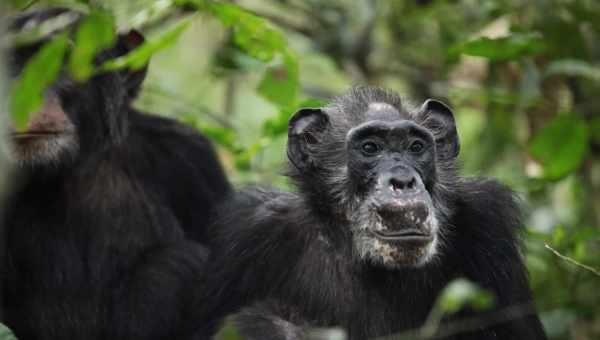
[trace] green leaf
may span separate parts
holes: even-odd
[[[190,19],[185,19],[171,29],[164,33],[157,39],[145,42],[139,47],[121,57],[107,61],[102,65],[102,69],[108,71],[112,71],[127,68],[134,70],[140,69],[147,65],[153,54],[160,50],[167,48],[177,41],[180,36],[190,25]]]
[[[222,340],[241,340],[242,338],[239,333],[233,322],[230,321],[225,323],[225,324],[219,331],[215,337],[215,339]]]
[[[321,99],[315,98],[308,98],[299,103],[299,107],[310,108],[316,108],[323,107],[328,104],[327,103],[327,102]]]
[[[247,53],[257,59],[266,62],[271,61],[277,52],[283,52],[286,47],[286,43],[282,34],[271,26],[268,21],[249,12],[236,5],[222,2],[210,2],[207,9],[214,14],[222,23],[224,26],[233,28],[234,34],[234,42]]]
[[[288,50],[286,41],[282,33],[271,26],[268,21],[249,12],[234,4],[222,2],[194,0],[180,0],[175,3],[181,6],[192,6],[199,10],[205,10],[213,14],[224,26],[233,29],[233,43],[242,51],[248,55],[264,63],[269,62],[279,55],[283,58],[282,65],[269,67],[259,85],[258,92],[266,99],[281,108],[288,108],[296,104],[299,84],[298,65],[297,58]]]
[[[208,2],[212,0],[175,0],[174,2],[177,6],[186,7],[191,7],[196,9],[197,10],[206,10],[208,6]]]
[[[158,1],[144,1],[143,4],[135,14],[135,15],[126,19],[130,27],[143,27],[149,23],[156,22],[161,22],[159,21],[165,19],[169,14],[174,12],[174,6],[176,5],[176,1],[172,0],[162,0]],[[113,8],[113,13],[119,10],[117,8]]]
[[[594,140],[595,141],[599,143],[600,143],[600,117],[596,117],[598,118],[594,118],[590,121],[590,125],[591,135]]]
[[[540,35],[533,33],[523,34],[519,33],[515,33],[509,36],[493,39],[484,37],[471,41],[467,42],[458,48],[459,51],[467,55],[483,57],[494,61],[503,60],[512,60],[527,56],[538,54],[545,50],[545,45]]]
[[[303,101],[297,106],[290,107],[286,107],[282,108],[278,114],[274,117],[266,120],[262,127],[262,135],[269,137],[276,137],[283,134],[287,133],[288,126],[288,122],[290,118],[296,111],[298,107],[320,107],[326,104],[322,101],[314,98],[310,98]]]
[[[260,83],[257,91],[266,99],[280,107],[293,107],[296,103],[299,86],[298,64],[296,58],[290,53],[286,53],[284,56],[284,64],[276,67],[269,68]]]
[[[7,2],[11,7],[20,9],[25,7],[28,5],[33,1],[31,0],[8,0]]]
[[[236,168],[239,170],[246,170],[250,169],[251,162],[254,157],[266,146],[271,143],[271,139],[267,137],[262,137],[257,141],[252,144],[244,150],[236,154],[235,161]]]
[[[556,245],[560,245],[565,241],[566,237],[566,231],[564,226],[560,225],[559,225],[557,226],[556,226],[552,233],[552,243]]]
[[[180,6],[191,6],[199,10],[207,11],[213,14],[224,26],[233,29],[233,35],[234,43],[249,55],[263,62],[271,61],[277,53],[286,53],[287,43],[282,33],[274,28],[266,19],[259,17],[235,4],[215,1],[197,0],[177,0],[176,4]]]
[[[484,309],[489,308],[493,305],[494,301],[493,295],[469,281],[464,279],[457,279],[448,284],[441,293],[438,302],[443,312],[450,313],[456,312],[466,306],[471,306],[477,309]]]
[[[549,76],[557,74],[563,75],[574,76],[585,78],[595,81],[600,81],[600,67],[598,66],[592,65],[582,60],[570,59],[564,59],[562,60],[557,60],[550,63],[546,69],[545,75]]]
[[[588,151],[589,143],[589,136],[588,129],[585,122],[574,114],[566,114],[558,116],[538,132],[533,138],[529,147],[529,152],[533,158],[540,162],[543,168],[543,177],[550,180],[556,180],[561,178],[576,170],[582,163]]]
[[[268,119],[263,123],[262,130],[262,135],[270,137],[274,137],[278,136],[287,132],[288,126],[288,121],[290,117],[296,110],[289,108],[283,108],[276,116]]]
[[[64,33],[55,37],[41,48],[29,61],[23,70],[19,78],[12,87],[10,102],[10,110],[13,121],[17,130],[24,130],[27,126],[31,114],[37,110],[42,106],[44,98],[44,91],[56,80],[62,67],[63,62],[68,45],[67,35]]]
[[[237,136],[235,132],[231,129],[226,128],[214,125],[198,123],[198,129],[205,135],[213,141],[223,146],[229,150],[235,152],[237,149]]]
[[[71,54],[69,62],[69,69],[74,79],[81,81],[85,80],[91,76],[94,70],[93,62],[94,58],[98,52],[113,45],[116,36],[114,28],[114,19],[110,13],[103,11],[94,11],[83,20],[76,34],[75,42],[75,46]]]
[[[13,333],[8,327],[1,323],[0,324],[0,340],[17,340],[17,339]]]

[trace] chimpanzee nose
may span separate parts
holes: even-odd
[[[381,187],[386,189],[395,194],[410,194],[418,192],[423,189],[421,181],[416,171],[402,167],[391,169],[382,175],[379,182]]]
[[[412,175],[397,175],[389,177],[389,187],[394,191],[411,191],[415,190],[416,186],[416,178]]]

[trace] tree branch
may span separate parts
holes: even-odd
[[[564,255],[560,253],[549,245],[545,243],[545,248],[549,250],[557,256],[562,259],[578,267],[580,267],[584,269],[589,271],[598,276],[600,276],[600,270],[587,265],[581,263],[570,257]]]

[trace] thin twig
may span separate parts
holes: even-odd
[[[38,2],[38,0],[32,0],[22,6],[20,9],[20,11],[24,11],[28,9],[32,6]]]
[[[545,243],[545,248],[546,248],[552,252],[557,256],[562,259],[576,266],[580,267],[589,271],[598,276],[600,276],[600,270],[587,265],[581,263],[572,258],[571,258],[560,253],[549,245]]]

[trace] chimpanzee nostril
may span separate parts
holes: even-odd
[[[413,176],[407,184],[407,189],[414,189],[416,185],[416,180]]]
[[[391,178],[390,181],[390,188],[394,191],[398,191],[403,189],[403,185],[402,182],[394,178]]]

